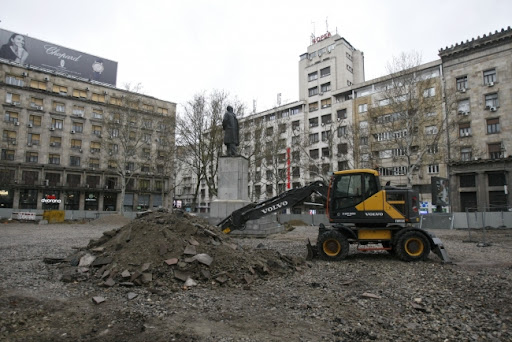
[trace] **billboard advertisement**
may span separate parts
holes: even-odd
[[[435,205],[446,206],[450,205],[449,196],[449,184],[448,179],[439,177],[431,177],[432,204]]]
[[[80,78],[82,79],[91,80],[116,86],[117,70],[117,62],[95,56],[23,35],[8,30],[0,29],[0,58],[17,63],[41,68],[49,71]]]

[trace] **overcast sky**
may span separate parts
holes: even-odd
[[[281,1],[277,0],[241,1],[205,0],[177,1],[92,0],[86,1],[29,0],[15,1],[1,0],[0,27],[9,30],[118,62],[117,87],[123,88],[126,83],[141,83],[145,94],[176,103],[180,112],[180,105],[191,99],[194,94],[215,89],[225,91],[247,104],[248,112],[252,111],[254,99],[257,103],[257,112],[276,106],[278,92],[282,94],[282,104],[298,100],[298,57],[307,50],[312,32],[318,37],[328,30],[333,34],[337,32],[365,55],[365,75],[368,80],[387,74],[386,66],[392,57],[404,52],[416,51],[422,54],[424,63],[437,60],[438,49],[512,26],[512,0],[445,0],[417,1],[413,0],[347,1]]]

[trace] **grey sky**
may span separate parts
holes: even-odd
[[[306,51],[312,32],[318,36],[326,32],[326,20],[331,33],[337,32],[356,48],[364,52],[366,80],[372,79],[386,74],[386,66],[393,56],[413,50],[422,53],[424,63],[435,60],[439,49],[512,25],[512,1],[486,0],[404,1],[400,0],[376,1],[266,1],[213,1],[203,0],[183,1],[126,1],[92,0],[87,2],[47,0],[28,0],[17,2],[3,0],[1,6],[0,27],[118,62],[118,87],[122,88],[125,83],[141,83],[145,94],[181,104],[190,99],[195,93],[215,89],[224,90],[246,103],[250,112],[254,98],[257,102],[257,111],[265,110],[276,105],[277,93],[282,93],[282,103],[298,100],[298,56]]]

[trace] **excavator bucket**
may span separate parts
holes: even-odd
[[[307,255],[306,260],[310,261],[316,258],[318,258],[318,252],[317,247],[312,245],[309,239],[307,241],[307,251],[308,251]]]
[[[427,232],[429,235],[432,243],[432,247],[431,250],[445,263],[451,263],[451,261],[447,253],[441,240],[432,233],[431,232]]]

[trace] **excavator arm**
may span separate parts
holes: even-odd
[[[279,210],[291,207],[303,201],[313,193],[317,193],[325,199],[327,198],[327,194],[328,186],[322,181],[316,181],[308,185],[300,188],[292,189],[274,197],[258,203],[251,203],[235,211],[229,216],[217,224],[222,230],[226,234],[234,230],[241,230],[245,227],[245,223],[250,220],[254,220],[273,213]]]

